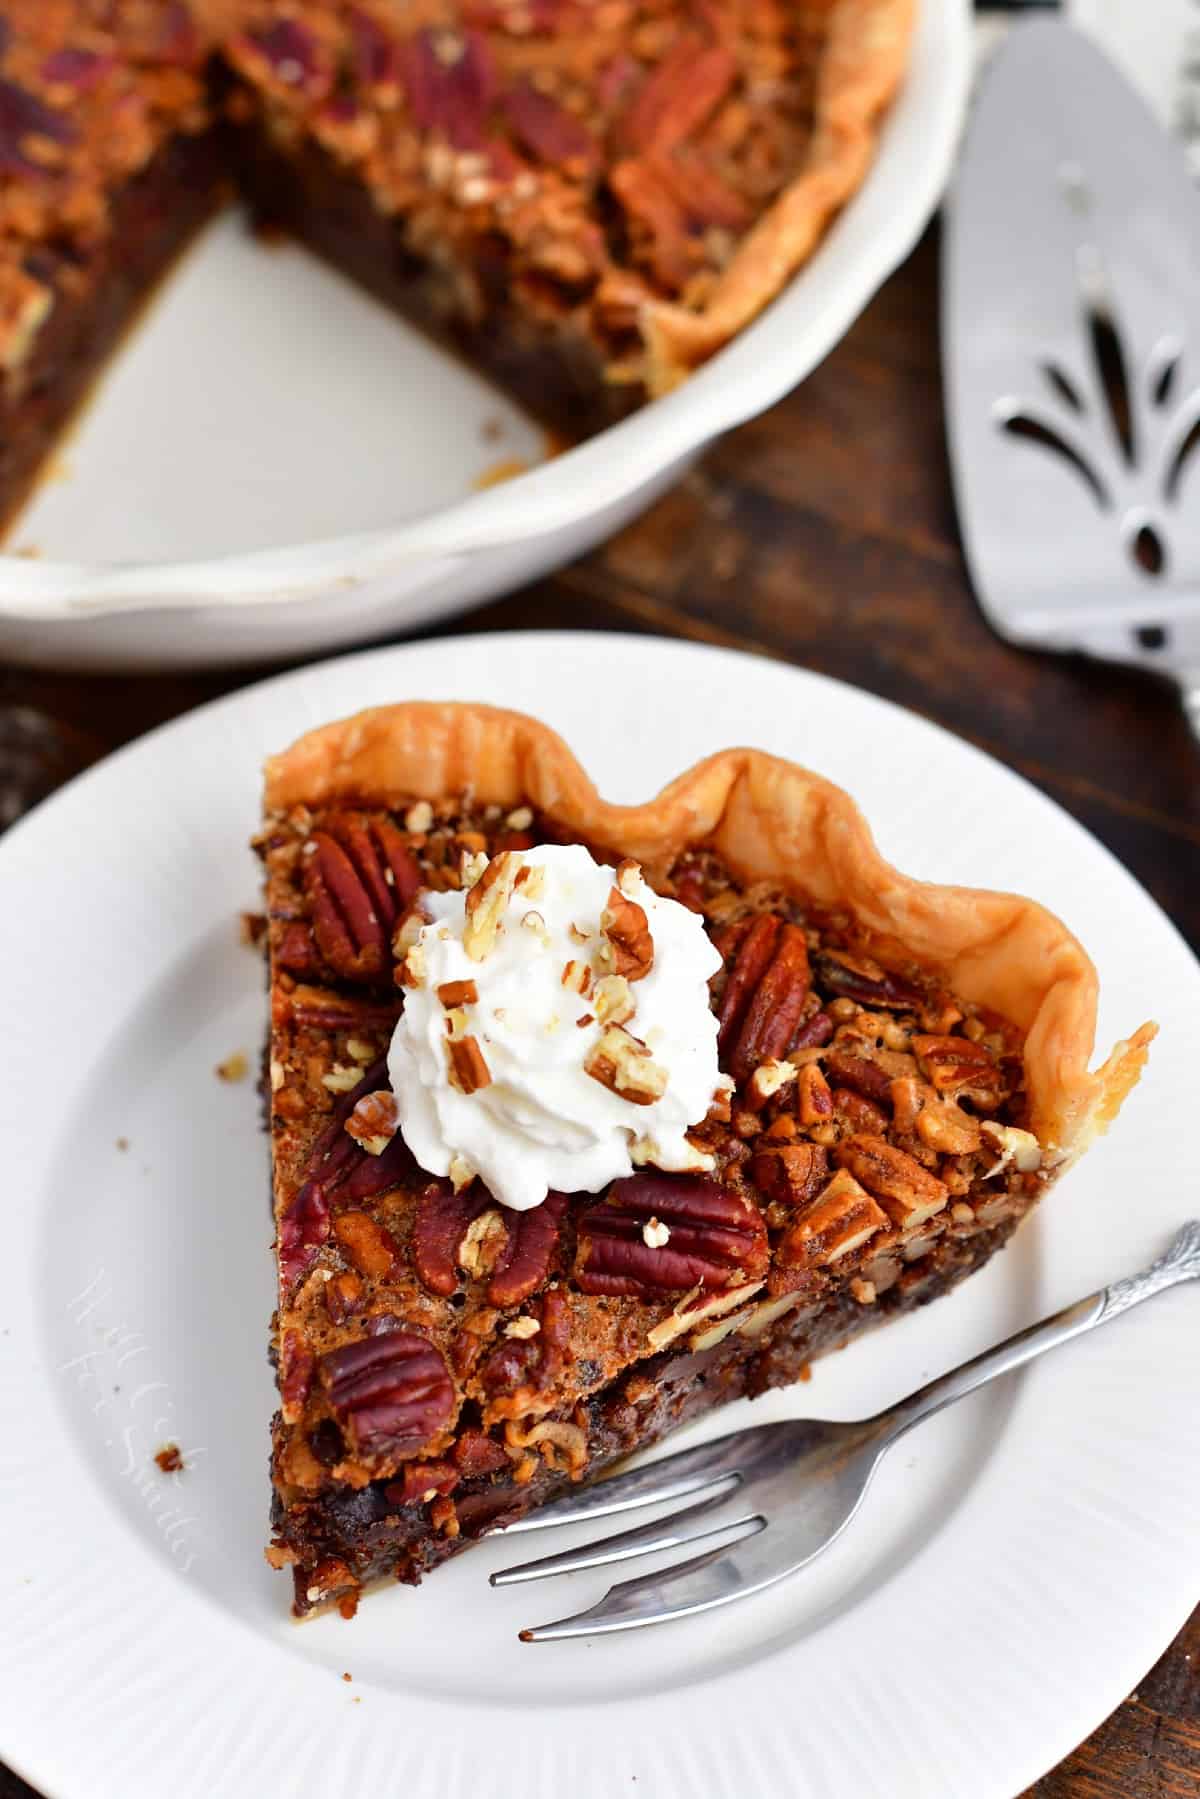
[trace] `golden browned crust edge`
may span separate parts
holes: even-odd
[[[653,871],[690,844],[710,843],[742,881],[771,880],[820,905],[848,910],[882,959],[912,959],[937,972],[962,996],[1005,1015],[1025,1033],[1025,1064],[1033,1127],[1048,1154],[1062,1162],[1076,1158],[1109,1125],[1140,1074],[1156,1027],[1147,1023],[1091,1073],[1098,988],[1096,973],[1082,946],[1055,916],[1032,900],[1009,894],[920,882],[898,872],[879,856],[866,820],[848,794],[809,770],[753,749],[727,749],[693,766],[645,804],[626,807],[605,802],[566,745],[548,726],[519,713],[468,703],[413,702],[375,708],[311,731],[266,765],[265,800],[268,811],[357,801],[384,804],[407,795],[434,799],[470,791],[480,803],[510,806],[527,800],[583,838],[631,854]]]
[[[830,12],[826,42],[819,69],[812,146],[803,170],[781,193],[736,250],[704,307],[698,310],[665,302],[647,302],[640,321],[647,354],[646,384],[653,395],[668,391],[748,324],[780,291],[811,253],[830,220],[862,183],[875,152],[880,120],[905,74],[916,15],[916,0],[836,0]]]

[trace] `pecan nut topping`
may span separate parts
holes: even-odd
[[[760,1212],[747,1198],[707,1177],[639,1174],[613,1184],[604,1201],[584,1213],[579,1226],[578,1285],[584,1293],[652,1297],[702,1287],[723,1287],[756,1278],[764,1272],[768,1258],[766,1227]],[[666,1243],[654,1248],[645,1240],[644,1227],[656,1218],[670,1232]]]
[[[609,1025],[602,1032],[584,1064],[585,1073],[630,1103],[639,1106],[652,1104],[666,1092],[668,1078],[666,1070],[654,1061],[648,1047],[621,1025]]]
[[[645,909],[625,894],[617,884],[610,891],[606,905],[601,914],[600,923],[603,941],[600,952],[606,974],[620,976],[632,983],[643,979],[652,969],[654,957],[654,946]]]
[[[458,1288],[458,1250],[469,1225],[490,1202],[490,1197],[476,1184],[456,1193],[448,1182],[434,1182],[426,1186],[420,1196],[412,1228],[410,1248],[415,1271],[426,1290],[439,1297],[450,1297]]]
[[[390,1089],[382,1089],[367,1094],[357,1101],[345,1124],[346,1131],[369,1155],[381,1154],[395,1134],[398,1127],[398,1112],[395,1097]]]
[[[551,1192],[541,1204],[526,1211],[510,1213],[506,1221],[507,1241],[494,1266],[487,1289],[488,1303],[502,1307],[521,1303],[545,1283],[558,1244],[561,1225],[569,1203],[565,1194]]]
[[[358,1455],[404,1455],[421,1448],[444,1429],[453,1415],[455,1399],[451,1378],[441,1354],[428,1339],[403,1326],[396,1316],[384,1313],[367,1320],[367,1336],[323,1355],[318,1370],[333,1412]]]
[[[337,820],[333,829],[315,831],[309,840],[305,879],[314,935],[325,960],[341,978],[351,981],[374,981],[382,976],[390,963],[390,933],[414,899],[422,881],[419,867],[397,829],[386,819],[365,820],[348,814]]]
[[[779,1265],[785,1268],[828,1266],[865,1244],[879,1231],[888,1227],[888,1217],[873,1197],[845,1169],[840,1169],[815,1201],[786,1232],[780,1243],[777,1255]]]
[[[841,1142],[834,1151],[837,1162],[878,1200],[895,1225],[905,1230],[923,1222],[944,1208],[949,1198],[948,1187],[912,1157],[877,1135],[858,1133]]]
[[[792,1208],[804,1204],[816,1195],[827,1178],[827,1157],[825,1149],[818,1145],[809,1143],[783,1143],[764,1147],[756,1151],[750,1163],[751,1177],[769,1200]]]

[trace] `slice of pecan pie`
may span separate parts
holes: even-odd
[[[1090,1074],[1097,980],[1081,947],[1054,917],[1024,898],[912,882],[884,864],[849,797],[808,772],[755,751],[729,751],[700,764],[643,807],[606,805],[556,735],[530,719],[480,706],[413,704],[379,709],[311,733],[268,765],[264,830],[271,975],[269,1083],[280,1286],[274,1340],[281,1403],[273,1429],[273,1565],[293,1568],[297,1616],[334,1604],[350,1616],[364,1586],[388,1578],[411,1582],[471,1540],[718,1404],[795,1380],[815,1355],[946,1291],[997,1251],[1047,1187],[1111,1120],[1140,1072],[1154,1028],[1146,1025]]]

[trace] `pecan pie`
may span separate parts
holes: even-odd
[[[1056,918],[1024,898],[916,883],[884,864],[854,803],[820,777],[756,751],[727,751],[699,765],[641,807],[605,804],[558,737],[532,720],[479,705],[408,704],[379,709],[311,733],[267,765],[265,823],[256,843],[266,871],[272,1005],[267,1069],[280,1287],[274,1341],[281,1405],[273,1427],[273,1565],[292,1567],[297,1616],[334,1604],[349,1616],[365,1586],[389,1578],[411,1583],[466,1543],[714,1406],[797,1379],[814,1356],[948,1290],[997,1251],[1047,1187],[1113,1118],[1143,1066],[1154,1027],[1146,1025],[1090,1074],[1097,978],[1081,947]],[[450,928],[432,922],[458,907],[472,977],[440,983],[448,1089],[461,1110],[487,1099],[496,1049],[465,1031],[505,943],[505,904],[542,894],[547,866],[577,843],[604,869],[603,943],[572,924],[580,955],[562,968],[561,993],[602,1045],[618,1030],[633,1044],[657,963],[656,909],[669,900],[714,972],[698,1003],[721,1066],[713,1102],[668,1173],[651,1159],[597,1191],[554,1191],[524,1211],[501,1203],[461,1157],[440,1175],[417,1163],[389,1071],[418,995],[435,1015],[422,970]],[[635,1136],[661,1088],[621,1092],[619,1040],[586,1069]]]
[[[0,16],[0,516],[18,504],[50,442],[148,286],[217,203],[227,183],[239,187],[263,223],[293,233],[393,306],[459,347],[559,431],[580,436],[674,385],[775,297],[867,171],[881,115],[904,71],[914,0],[4,0]]]

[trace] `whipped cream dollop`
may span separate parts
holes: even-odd
[[[427,919],[406,957],[406,1003],[391,1042],[389,1068],[403,1135],[420,1166],[461,1186],[476,1174],[504,1206],[524,1210],[540,1204],[550,1190],[595,1192],[646,1162],[668,1171],[705,1169],[712,1163],[685,1138],[729,1084],[717,1066],[717,1023],[709,1004],[708,982],[722,962],[696,913],[651,891],[635,863],[603,867],[581,846],[551,846],[468,859],[462,891],[426,892],[420,902]]]

